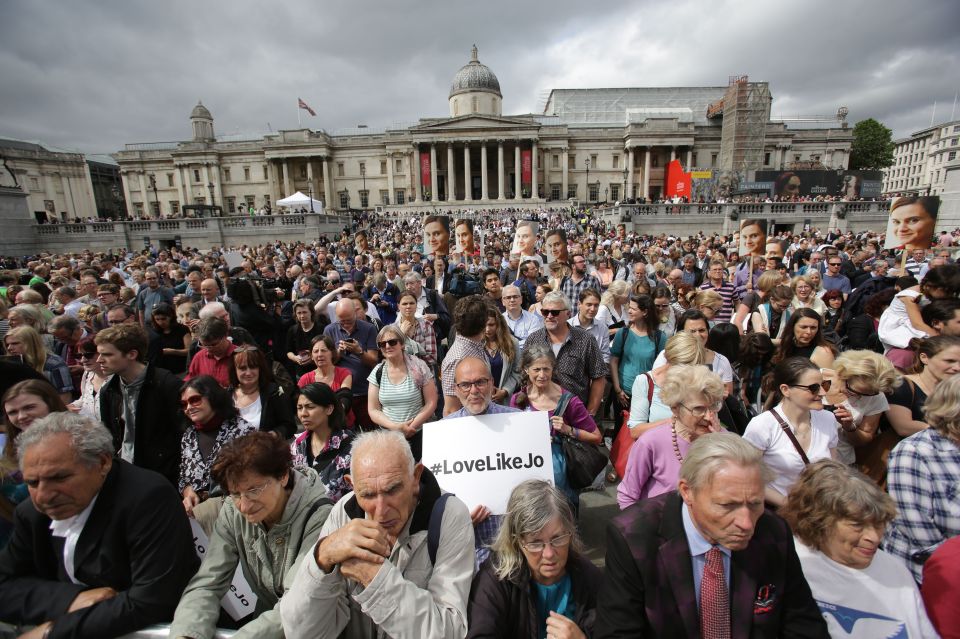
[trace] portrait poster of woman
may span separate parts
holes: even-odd
[[[767,220],[763,219],[743,219],[740,224],[739,247],[739,252],[742,257],[753,256],[762,259],[765,257],[765,252],[767,240]]]
[[[448,255],[450,252],[450,221],[448,216],[440,215],[426,215],[423,221],[423,253],[432,257],[438,255]]]
[[[454,227],[454,234],[456,245],[455,253],[460,254],[464,254],[468,257],[478,253],[480,249],[477,234],[475,230],[473,219],[462,218],[456,220]]]
[[[511,251],[511,255],[519,255],[520,262],[523,262],[531,259],[537,261],[538,265],[542,268],[544,261],[542,256],[538,254],[536,248],[539,225],[538,221],[526,220],[520,220],[517,225]]]
[[[902,248],[907,252],[917,249],[929,249],[933,240],[937,216],[940,204],[940,198],[935,196],[908,196],[895,198],[891,203],[891,213],[886,230],[885,240],[883,248],[888,249]]]

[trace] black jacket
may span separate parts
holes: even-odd
[[[159,475],[115,459],[76,545],[74,576],[85,585],[74,584],[67,576],[63,563],[63,539],[51,535],[49,518],[36,510],[31,500],[23,501],[16,509],[13,535],[8,545],[0,554],[0,618],[7,622],[34,624],[54,620],[50,638],[106,638],[122,636],[150,625],[171,620],[182,591],[199,566],[189,522],[175,489]],[[117,591],[117,596],[73,613],[66,612],[75,597],[84,590],[108,586]]]
[[[437,291],[429,288],[423,288],[427,297],[428,305],[424,310],[424,314],[435,314],[439,317],[434,324],[434,328],[438,341],[449,332],[452,326],[452,319],[449,311],[443,300]]]
[[[158,472],[176,486],[179,478],[180,442],[184,423],[179,403],[182,380],[167,370],[148,364],[145,379],[138,398],[135,415],[134,465]],[[119,375],[114,375],[101,389],[101,418],[104,424],[112,433],[116,450],[120,451],[124,436],[125,424],[123,418],[123,400]]]
[[[494,570],[491,556],[481,567],[472,584],[468,608],[468,638],[492,638],[509,637],[517,639],[535,639],[539,637],[534,587],[525,568],[521,581],[500,580]],[[575,623],[587,637],[591,637],[596,616],[597,596],[602,579],[602,572],[583,556],[571,551],[566,566],[571,579],[572,596],[576,606]]]
[[[261,418],[258,430],[277,432],[283,439],[288,440],[293,437],[296,427],[293,411],[293,402],[292,395],[283,390],[281,386],[272,382],[266,389],[261,391],[260,397],[261,401]]]

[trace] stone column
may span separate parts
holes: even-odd
[[[218,164],[214,164],[212,167],[215,189],[213,193],[213,200],[212,204],[216,203],[218,197],[222,207],[226,208],[224,193],[222,189],[222,180],[220,168]]]
[[[394,159],[392,154],[387,154],[387,168],[388,194],[388,201],[396,205],[394,178]]]
[[[134,217],[135,209],[132,196],[133,192],[130,182],[130,172],[121,172],[121,186],[123,190],[127,216],[132,219]],[[52,212],[47,212],[48,216],[52,215],[60,220],[59,216],[56,210]],[[49,196],[45,199],[51,199]]]
[[[174,167],[175,184],[180,200],[180,207],[182,212],[182,206],[188,203],[187,194],[187,186],[184,182],[183,177],[182,167],[178,166]]]
[[[289,197],[294,194],[290,172],[290,166],[288,161],[284,159],[283,164],[284,182],[283,180],[284,188],[284,197]]]
[[[522,185],[521,162],[521,156],[520,141],[517,139],[515,149],[515,200],[522,200]]]
[[[498,200],[502,201],[505,200],[505,170],[504,153],[503,140],[498,140]]]
[[[627,149],[628,155],[628,169],[626,189],[626,193],[624,194],[624,198],[629,198],[633,197],[635,168],[634,163],[634,151],[632,147]]]
[[[651,156],[650,147],[646,147],[645,152],[643,179],[642,187],[643,189],[643,196],[645,199],[649,199],[649,177],[651,162]]]
[[[143,204],[144,215],[152,215],[152,206],[149,199],[147,186],[150,178],[146,172],[143,172],[138,174],[140,185],[141,196]],[[68,190],[65,182],[62,177],[63,185],[65,203],[63,208],[67,208],[67,204]],[[76,216],[76,212],[70,210],[68,217],[72,217]],[[204,165],[205,176],[206,174],[206,165]]]
[[[481,165],[481,200],[485,201],[489,199],[488,187],[487,152],[487,146],[485,142],[481,142],[481,153],[480,157]]]
[[[670,160],[672,161],[676,159],[676,147],[672,145],[671,149],[671,153]]]
[[[532,143],[532,170],[531,193],[531,199],[539,199],[538,186],[539,179],[538,172],[538,146],[535,140]]]
[[[565,200],[568,198],[569,184],[568,168],[569,164],[569,153],[568,148],[563,148],[561,156],[562,168],[561,167],[562,174],[561,195],[561,199]]]
[[[693,154],[692,147],[687,149],[686,160],[686,166],[685,168],[687,172],[691,171],[693,159],[692,161]]]
[[[313,163],[312,158],[307,158],[307,174],[309,187],[307,196],[317,200],[318,190],[318,185],[315,183],[314,178]],[[306,208],[309,210],[309,206]]]
[[[472,201],[472,189],[470,163],[470,150],[469,143],[465,141],[464,150],[464,176],[465,192],[464,201],[468,202]]]
[[[431,170],[430,175],[431,179],[430,181],[431,197],[433,201],[438,201],[438,191],[437,187],[438,183],[437,170],[437,164],[436,145],[432,142],[430,146],[430,156]]]
[[[446,145],[447,164],[446,169],[446,201],[452,201],[456,200],[455,191],[455,177],[454,172],[455,162],[454,157],[453,146],[449,141]]]
[[[414,149],[413,154],[415,166],[412,172],[414,179],[414,202],[419,204],[422,200],[422,178],[419,145],[415,143],[413,146]]]
[[[324,156],[323,161],[324,198],[324,205],[325,211],[334,208],[333,189],[333,182],[331,177],[330,162],[330,156]]]

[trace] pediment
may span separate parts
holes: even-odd
[[[539,123],[531,120],[525,120],[510,118],[472,114],[463,116],[425,123],[411,128],[410,132],[425,132],[475,130],[475,129],[512,131],[522,129],[539,128]]]

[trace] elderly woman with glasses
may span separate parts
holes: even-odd
[[[405,336],[395,323],[382,328],[377,337],[377,344],[384,358],[369,374],[368,411],[371,421],[382,428],[402,432],[409,442],[415,459],[419,461],[422,449],[422,425],[433,417],[437,402],[437,390],[430,367],[420,358],[407,354],[404,349]]]
[[[313,546],[332,507],[323,484],[312,469],[292,466],[290,449],[281,438],[272,433],[254,432],[235,439],[219,451],[210,474],[229,496],[219,513],[201,567],[188,584],[177,607],[168,636],[213,639],[217,630],[221,598],[229,593],[235,572],[239,567],[258,600],[254,612],[241,620],[242,626],[237,636],[260,637],[283,637],[278,604],[296,567]]]
[[[723,405],[724,385],[720,377],[703,366],[677,365],[667,371],[659,391],[660,400],[671,410],[671,416],[649,430],[633,444],[630,450],[624,477],[617,490],[619,508],[624,509],[637,501],[676,489],[680,466],[691,444],[701,435],[722,430],[717,414]]]
[[[211,477],[211,467],[220,449],[235,438],[257,429],[241,417],[230,392],[225,389],[212,376],[202,375],[186,382],[181,389],[181,407],[190,424],[181,438],[181,455],[178,487],[182,497],[184,507],[188,515],[195,518],[209,535],[215,521],[221,501],[222,487]]]
[[[517,639],[538,639],[544,637],[583,639],[592,634],[602,573],[583,555],[571,506],[557,488],[544,481],[528,479],[513,490],[489,559],[483,564],[473,582],[468,607],[468,638],[510,637]]]
[[[794,532],[796,549],[804,575],[821,610],[831,636],[872,638],[881,636],[932,637],[938,636],[927,615],[923,600],[910,572],[900,560],[879,548],[885,529],[896,514],[893,500],[866,476],[836,461],[823,459],[808,466],[801,474],[780,513]]]
[[[823,399],[832,384],[825,380],[819,368],[806,357],[793,357],[782,361],[773,369],[772,386],[765,404],[765,411],[751,420],[742,436],[763,453],[763,460],[774,476],[765,489],[765,499],[769,505],[780,507],[784,504],[791,488],[806,465],[822,458],[837,458],[838,430],[841,425],[834,414],[824,409]],[[845,418],[843,425],[849,428],[849,418]]]

